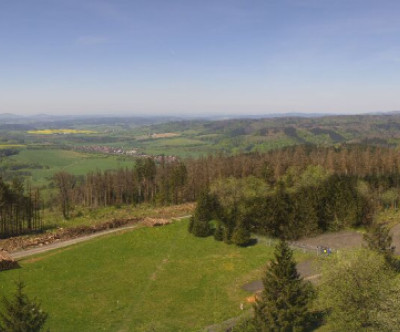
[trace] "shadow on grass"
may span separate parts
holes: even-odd
[[[246,244],[238,245],[240,247],[248,247],[255,246],[258,242],[259,241],[255,238],[250,239],[248,242],[244,243]]]
[[[248,242],[244,247],[249,247],[254,246],[258,243],[258,239],[254,238],[251,238]]]
[[[20,269],[21,267],[17,261],[6,262],[2,261],[4,262],[0,262],[0,272],[3,271],[9,270]]]

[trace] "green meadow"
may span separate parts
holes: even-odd
[[[250,295],[241,289],[242,285],[261,276],[266,261],[272,257],[273,249],[261,243],[247,248],[241,248],[215,241],[212,237],[206,238],[196,238],[187,232],[187,221],[178,221],[168,226],[155,228],[144,228],[99,238],[83,243],[21,260],[19,269],[0,272],[0,295],[9,295],[14,291],[15,281],[22,280],[26,283],[26,291],[29,296],[36,297],[41,301],[43,309],[49,313],[48,327],[53,331],[152,331],[198,331],[208,326],[241,314],[240,303],[244,303],[245,309],[250,308],[245,299]]]
[[[110,155],[91,154],[68,150],[47,148],[41,149],[23,149],[16,155],[8,157],[4,162],[7,165],[17,165],[20,170],[26,170],[32,173],[30,179],[33,185],[46,185],[56,172],[65,171],[77,175],[83,175],[91,171],[112,169],[116,169],[122,167],[133,167],[134,163],[133,158]]]

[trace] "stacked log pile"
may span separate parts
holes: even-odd
[[[0,271],[12,269],[18,267],[18,263],[8,254],[8,252],[0,248]]]
[[[148,227],[152,227],[163,226],[171,223],[171,221],[170,219],[158,218],[153,218],[145,217],[143,221],[143,225],[147,226]]]
[[[10,252],[18,250],[44,246],[58,241],[67,240],[83,236],[92,234],[110,229],[119,228],[126,225],[138,223],[141,219],[139,218],[132,218],[128,219],[115,219],[101,224],[90,226],[82,226],[64,229],[58,229],[56,232],[42,235],[37,237],[15,237],[0,241],[1,246]]]

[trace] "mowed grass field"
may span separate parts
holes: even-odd
[[[42,303],[43,309],[49,313],[48,327],[53,331],[183,331],[198,331],[209,325],[220,322],[241,313],[240,303],[245,303],[245,309],[251,306],[245,302],[249,294],[240,288],[247,282],[261,277],[266,261],[273,256],[273,248],[260,244],[245,248],[241,248],[215,241],[212,237],[206,238],[196,238],[187,232],[187,219],[164,227],[152,228],[142,228],[124,233],[108,236],[37,256],[24,259],[20,262],[21,269],[0,272],[0,295],[10,295],[15,289],[15,281],[22,280],[26,283],[26,292],[32,297],[36,296]]]

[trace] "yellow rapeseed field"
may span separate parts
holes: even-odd
[[[97,132],[89,130],[68,129],[67,129],[44,129],[40,130],[31,130],[26,133],[33,134],[47,135],[58,134],[92,134]]]

